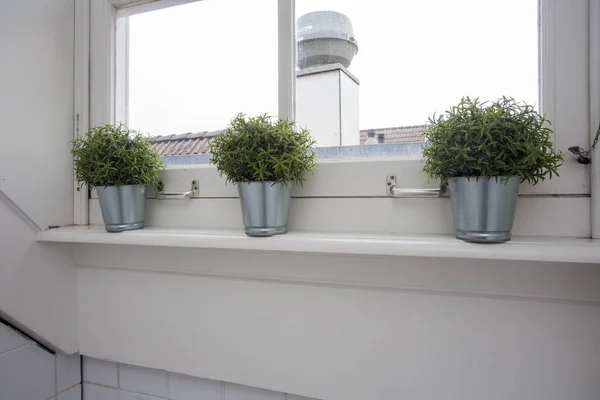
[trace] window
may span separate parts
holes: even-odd
[[[297,120],[308,125],[320,144],[327,146],[345,144],[421,142],[420,133],[433,113],[441,114],[464,96],[479,97],[483,100],[494,100],[504,95],[538,105],[538,0],[479,1],[475,0],[425,0],[413,2],[321,0],[298,0],[296,4],[298,55],[296,114]],[[347,69],[337,69],[341,61]]]
[[[277,115],[277,4],[275,0],[266,0],[255,2],[240,0],[219,1],[206,0],[131,16],[129,22],[128,121],[131,127],[154,136],[202,132],[213,132],[222,130],[236,113],[243,112],[250,115],[262,113]]]
[[[468,18],[451,41],[449,32],[438,42],[433,37],[426,40],[435,44],[426,51],[412,41],[406,45],[423,56],[441,58],[431,65],[422,62],[419,69],[444,67],[420,80],[406,72],[395,74],[400,68],[387,65],[397,63],[393,57],[410,50],[399,51],[400,44],[385,36],[408,34],[397,26],[411,17],[398,11],[397,20],[378,25],[376,17],[370,17],[372,26],[363,27],[361,21],[368,16],[354,16],[352,8],[361,2],[286,0],[269,2],[243,0],[256,7],[245,9],[252,20],[277,25],[277,41],[264,39],[270,55],[276,54],[277,73],[266,77],[258,87],[249,77],[240,81],[239,91],[245,99],[249,89],[271,87],[276,95],[267,94],[255,102],[234,105],[230,111],[254,113],[252,107],[270,112],[290,113],[295,108],[299,119],[303,112],[301,99],[294,97],[297,71],[294,58],[296,19],[318,8],[340,6],[339,11],[351,18],[359,50],[348,71],[359,79],[359,130],[377,129],[416,123],[457,100],[436,97],[438,85],[446,85],[450,98],[467,94],[494,98],[496,91],[513,86],[513,95],[531,103],[538,103],[536,91],[540,87],[539,105],[554,123],[556,146],[563,151],[575,144],[586,146],[589,141],[589,9],[586,3],[542,0],[537,5],[529,1],[487,2],[445,1],[472,13],[489,15],[501,13],[497,7],[505,7],[507,15],[496,22],[505,29],[498,38],[495,27],[489,34],[496,38],[483,45],[475,41],[470,30],[482,30],[494,25],[477,17]],[[388,173],[396,173],[400,188],[435,188],[439,183],[426,181],[418,158],[402,158],[399,149],[389,153],[366,150],[368,157],[359,157],[353,149],[367,149],[366,145],[349,146],[344,143],[318,151],[339,152],[330,160],[322,159],[316,173],[294,194],[297,204],[291,217],[293,229],[305,230],[416,233],[442,233],[452,231],[447,200],[429,199],[392,200],[386,195],[385,178]],[[140,12],[163,7],[162,12],[174,12],[177,8],[210,6],[214,3],[235,4],[234,0],[206,0],[196,3],[189,0],[171,0],[139,2],[99,0],[90,2],[90,107],[89,120],[91,125],[120,118],[128,91],[122,90],[124,60],[134,66],[136,61],[132,59],[135,33],[131,33],[128,52],[124,32],[135,27],[134,17],[151,17]],[[560,177],[533,187],[522,185],[518,211],[524,226],[515,228],[515,233],[584,236],[589,235],[590,205],[590,187],[588,170],[567,157]],[[170,202],[150,202],[148,224],[161,226],[216,227],[237,227],[239,207],[235,187],[225,185],[214,169],[206,165],[207,157],[188,155],[178,157],[178,163],[188,166],[172,166],[164,175],[168,191],[188,190],[191,179],[200,180],[200,196],[184,206]],[[447,61],[443,57],[467,58],[469,49],[480,55],[499,54],[497,64],[484,63],[480,68],[525,71],[516,83],[510,80],[494,86],[500,79],[495,72],[487,89],[472,93],[485,86],[464,80],[473,78],[469,68]],[[377,95],[389,74],[392,86],[401,87],[408,77],[428,88],[426,101],[416,101],[410,115],[401,112],[389,100]],[[417,6],[426,26],[433,28],[452,12],[449,6],[429,0]],[[194,133],[196,142],[211,139],[205,133],[222,122],[216,120],[211,127],[177,125],[169,133],[142,127],[137,128],[164,135]],[[369,35],[383,38],[380,47],[382,60],[372,60],[368,55]],[[214,17],[224,26],[237,9],[231,6]],[[259,70],[242,58],[236,63],[238,74]],[[255,44],[250,37],[262,37],[259,31],[243,30],[240,42]],[[181,72],[175,70],[167,74],[156,73],[145,76],[156,81]],[[523,57],[507,62],[513,48],[523,48]],[[357,67],[367,60],[378,67],[372,72]],[[258,12],[265,4],[271,4],[269,17]],[[419,27],[407,29],[412,38],[419,37]],[[90,204],[90,221],[97,210],[93,198]],[[415,60],[407,60],[409,71],[416,71]],[[131,104],[130,122],[135,129],[135,113]],[[230,74],[213,79],[219,83],[228,79]],[[174,106],[184,110],[188,105],[181,102]],[[225,39],[213,34],[215,43]],[[135,84],[128,95],[135,98]],[[461,15],[452,15],[448,20],[460,19]],[[179,100],[169,93],[171,103]],[[393,145],[369,146],[375,149]],[[196,72],[192,67],[180,71]],[[369,218],[354,218],[367,213]],[[369,9],[382,10],[373,4]],[[131,17],[128,26],[124,17]],[[214,56],[226,53],[224,49]]]
[[[421,132],[432,114],[443,112],[465,95],[487,99],[508,95],[538,105],[538,47],[537,0],[514,0],[499,2],[428,0],[417,2],[318,0],[298,0],[296,4],[296,121],[311,130],[319,147],[377,144],[394,144],[394,148],[373,147],[343,152],[333,149],[319,151],[322,159],[336,156],[419,155],[422,143]],[[127,65],[117,74],[127,72],[128,80],[123,82],[127,96],[127,111],[123,117],[132,128],[161,137],[161,151],[166,155],[201,154],[207,150],[206,142],[220,133],[235,113],[277,115],[277,5],[275,1],[206,0],[131,16],[127,22],[128,48]],[[206,139],[201,146],[196,145],[198,135]],[[189,133],[189,144],[181,136]]]

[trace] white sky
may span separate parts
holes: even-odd
[[[538,61],[537,0],[297,0],[297,17],[311,11],[332,10],[346,14],[352,22],[359,49],[349,70],[360,79],[360,129],[422,124],[435,112],[440,113],[467,95],[489,100],[505,95],[538,105]],[[130,127],[153,135],[217,130],[223,128],[236,113],[277,115],[277,29],[276,0],[206,0],[130,17]]]

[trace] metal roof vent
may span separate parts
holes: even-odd
[[[355,40],[351,22],[347,16],[341,13],[332,11],[318,11],[306,14],[300,17],[297,22],[297,29],[296,33],[298,50],[298,68],[303,69],[312,66],[319,65],[339,63],[348,68],[351,63],[353,58],[358,51],[357,41]]]

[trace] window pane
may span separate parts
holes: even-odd
[[[443,112],[466,95],[492,101],[504,94],[534,105],[538,103],[538,37],[537,0],[445,0],[393,1],[296,0],[298,55],[296,113],[297,122],[311,130],[321,148],[317,153],[320,158],[345,158],[419,154],[422,143],[421,133],[430,115]],[[129,17],[128,122],[131,127],[160,137],[154,144],[164,156],[199,155],[207,152],[209,141],[221,132],[236,113],[277,115],[277,2],[273,0],[205,0],[193,3]],[[339,68],[339,62],[353,53],[354,45],[358,50],[347,68]],[[324,10],[342,13],[334,18],[327,14],[305,15]],[[320,41],[319,32],[325,37],[335,37],[334,41]],[[184,162],[206,162],[206,156]],[[380,142],[386,145],[364,147]]]
[[[129,17],[129,124],[132,128],[155,135],[167,135],[188,133],[213,132],[224,129],[232,117],[240,111],[253,116],[262,113],[277,115],[277,5],[275,0],[205,0],[189,4],[136,15]],[[199,148],[197,143],[191,144],[180,151],[202,152],[206,146]]]
[[[397,143],[420,142],[420,133],[429,116],[443,112],[456,103],[464,96],[479,97],[483,100],[494,100],[504,95],[532,104],[538,104],[538,43],[537,0],[435,0],[401,1],[375,0],[363,1],[327,0],[296,0],[298,54],[297,97],[297,120],[312,130],[320,146],[347,145],[369,142]],[[359,48],[346,72],[330,64],[350,59],[354,43]],[[344,14],[321,13],[309,14],[323,9]],[[420,147],[413,145],[410,153],[418,154]],[[352,32],[345,18],[351,22]],[[312,63],[322,65],[306,67]],[[372,138],[368,140],[370,130]]]

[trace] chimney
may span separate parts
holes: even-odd
[[[379,133],[378,135],[377,133],[377,143],[379,144],[383,144],[384,142],[384,135],[383,133]]]
[[[376,134],[375,130],[372,129],[367,132],[367,138],[365,142],[365,145],[371,145],[379,143],[375,136]]]
[[[319,147],[360,144],[358,91],[359,81],[348,69],[358,49],[350,20],[343,14],[331,11],[319,11],[302,15],[297,22],[297,36],[298,66],[296,85],[296,123],[310,130]]]

